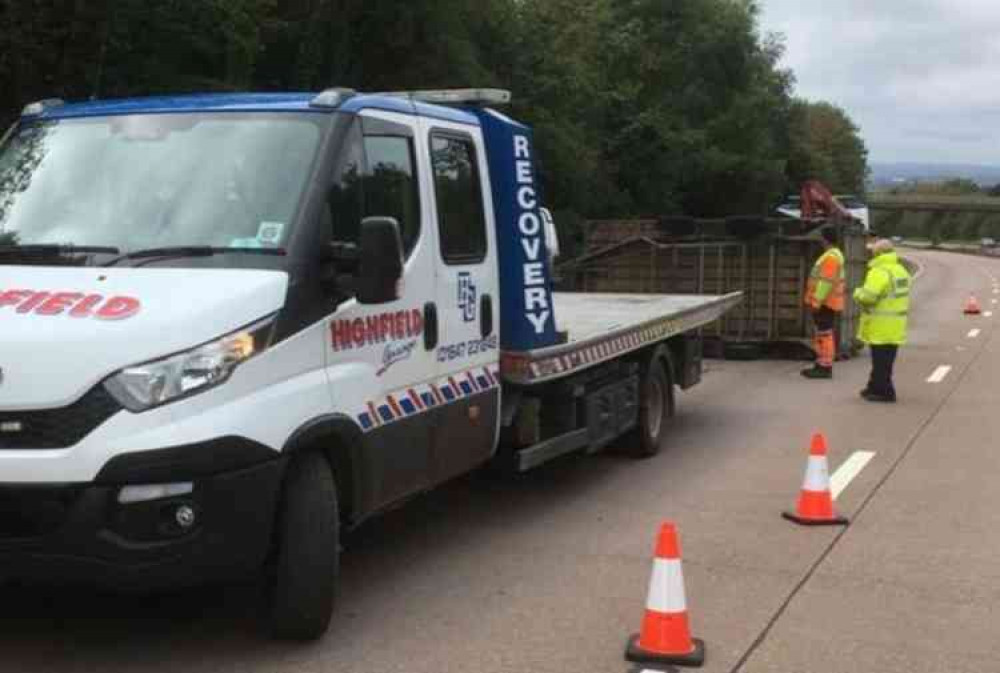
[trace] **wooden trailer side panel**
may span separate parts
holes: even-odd
[[[563,271],[564,289],[587,292],[723,295],[742,291],[745,300],[718,321],[703,328],[703,335],[732,342],[809,342],[812,334],[811,319],[804,303],[805,287],[814,262],[822,252],[822,245],[814,238],[765,236],[750,240],[732,238],[700,242],[660,242],[641,234],[650,234],[648,223],[642,222],[628,231],[640,235],[571,264]],[[863,233],[847,229],[844,233],[844,252],[848,261],[845,273],[849,292],[863,282],[867,259]],[[838,351],[843,354],[854,353],[858,310],[848,301],[838,329]],[[612,241],[606,235],[601,242]]]

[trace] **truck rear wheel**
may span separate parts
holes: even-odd
[[[633,456],[642,458],[651,457],[659,453],[662,440],[675,413],[674,394],[672,383],[663,359],[657,355],[652,358],[642,373],[640,381],[638,425],[635,431],[628,437],[630,452]]]
[[[275,530],[275,549],[269,577],[268,627],[273,637],[284,640],[313,640],[323,635],[328,628],[334,604],[339,568],[339,517],[335,479],[327,461],[319,452],[309,452],[296,457],[289,467]]]

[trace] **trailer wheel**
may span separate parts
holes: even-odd
[[[274,557],[270,568],[269,585],[268,627],[274,638],[285,640],[314,640],[323,635],[328,628],[334,604],[339,570],[339,519],[336,485],[329,463],[319,452],[309,452],[296,457],[289,467],[276,524]]]
[[[653,457],[659,453],[662,440],[670,423],[675,414],[675,406],[673,386],[663,358],[657,353],[643,370],[640,380],[638,426],[628,438],[631,455],[640,458]]]

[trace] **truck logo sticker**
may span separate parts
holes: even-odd
[[[458,306],[461,312],[463,320],[467,323],[475,321],[477,310],[477,289],[473,281],[472,275],[467,272],[460,272],[458,275]]]
[[[478,368],[452,375],[442,380],[396,391],[379,400],[366,402],[356,416],[362,431],[367,432],[377,428],[480,393],[486,393],[500,387],[499,368],[494,365],[489,367]]]
[[[413,339],[422,336],[424,328],[423,315],[419,309],[409,309],[349,319],[333,320],[330,325],[331,344],[335,351],[344,351],[376,345]]]
[[[111,321],[128,319],[138,314],[141,308],[141,302],[136,298],[125,296],[114,296],[106,298],[100,294],[87,294],[82,292],[64,291],[37,291],[25,289],[12,289],[0,292],[0,309],[13,308],[19,314],[30,314],[46,316],[67,315],[76,318],[92,318]]]
[[[400,344],[391,343],[386,345],[383,354],[383,365],[376,373],[377,376],[381,376],[396,363],[409,359],[415,350],[417,343],[416,339],[408,342]]]

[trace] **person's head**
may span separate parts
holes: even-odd
[[[878,239],[877,233],[873,230],[870,229],[866,231],[866,238],[865,242],[866,248],[870,251],[872,251],[874,245]]]
[[[872,245],[871,248],[873,256],[878,256],[889,253],[894,252],[894,246],[890,239],[880,238],[875,241]]]
[[[829,248],[835,245],[837,241],[837,233],[835,227],[825,227],[820,230],[821,238],[825,247]]]

